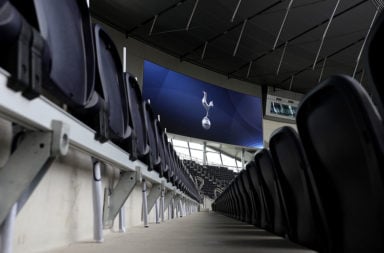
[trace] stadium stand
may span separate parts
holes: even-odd
[[[200,164],[195,161],[181,158],[168,138],[167,126],[155,112],[149,100],[144,100],[138,79],[124,69],[117,46],[106,30],[99,24],[92,24],[89,8],[84,0],[36,0],[25,3],[21,0],[0,0],[0,129],[10,136],[4,161],[0,168],[0,253],[11,253],[14,241],[22,245],[26,235],[13,238],[16,218],[36,192],[43,196],[35,205],[42,205],[51,193],[63,203],[69,202],[70,215],[62,217],[60,204],[55,209],[63,223],[77,230],[78,224],[73,219],[79,207],[61,195],[61,189],[68,188],[76,198],[85,191],[75,182],[81,173],[87,174],[91,193],[78,202],[92,202],[93,241],[103,242],[103,229],[115,230],[115,221],[119,219],[119,231],[124,232],[125,204],[129,205],[148,233],[140,231],[134,235],[135,241],[129,241],[118,235],[108,242],[115,248],[112,252],[125,252],[129,246],[136,245],[132,252],[181,252],[180,248],[189,252],[213,252],[217,249],[224,252],[306,252],[333,253],[384,252],[384,99],[380,64],[383,57],[384,15],[380,12],[384,5],[380,0],[370,28],[378,15],[375,25],[360,42],[368,45],[365,61],[373,97],[355,78],[345,75],[333,75],[322,81],[306,94],[298,106],[296,118],[297,130],[286,126],[274,131],[268,141],[269,147],[261,147],[239,173],[224,167]],[[148,230],[150,213],[155,215],[155,223],[163,223],[167,212],[169,220],[186,216],[184,228],[171,230],[165,237],[166,229],[183,223],[162,224],[164,230]],[[73,154],[66,161],[74,167],[85,165],[88,174],[78,170],[73,170],[67,187],[60,177],[65,158],[69,153]],[[58,179],[55,184],[48,182],[45,191],[36,190],[56,161],[61,169],[50,177]],[[198,212],[205,196],[212,199],[212,212]],[[90,252],[107,252],[105,244],[97,249],[97,243],[86,249]],[[234,55],[235,56],[248,19],[244,20]],[[199,1],[196,0],[186,31],[187,31]],[[43,212],[38,218],[28,216],[30,220],[45,219]],[[84,245],[74,245],[73,250],[79,252]],[[280,32],[291,7],[290,1]],[[157,20],[156,14],[150,30],[150,35]],[[202,122],[209,122],[207,110]],[[46,218],[47,230],[54,232]],[[330,25],[338,5],[338,1],[328,25]],[[140,192],[128,201],[137,188]],[[66,233],[64,237],[73,237],[75,233]],[[74,158],[84,156],[86,162]],[[208,42],[203,49],[202,62]],[[185,1],[179,1],[175,6],[181,5]],[[61,252],[69,252],[72,246]],[[118,242],[125,246],[116,246]],[[288,41],[283,52],[283,59]]]
[[[193,177],[195,182],[197,182],[197,177],[203,179],[201,182],[202,187],[200,192],[214,200],[217,196],[217,192],[222,192],[236,176],[237,173],[225,167],[220,167],[209,165],[204,166],[194,161],[190,160],[183,160],[183,163]]]

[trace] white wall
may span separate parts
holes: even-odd
[[[277,129],[283,126],[289,126],[297,130],[296,124],[283,123],[275,121],[263,119],[263,130],[264,146],[267,147],[268,147],[269,140],[272,133]]]

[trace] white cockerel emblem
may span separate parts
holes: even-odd
[[[204,90],[203,93],[202,104],[206,111],[206,115],[205,116],[202,120],[202,127],[206,130],[210,129],[211,125],[211,123],[208,117],[209,115],[209,110],[214,106],[213,101],[207,102],[207,94]]]

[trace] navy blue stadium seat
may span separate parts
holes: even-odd
[[[270,222],[271,218],[270,219],[269,214],[267,211],[265,200],[264,191],[262,183],[261,184],[260,170],[259,168],[254,161],[250,161],[246,166],[246,170],[248,175],[249,175],[249,179],[252,190],[253,189],[255,205],[259,211],[259,215],[257,218],[259,222],[259,226],[262,228],[268,229],[270,227],[271,221]]]
[[[104,111],[102,108],[98,121],[100,121],[95,123],[92,119],[93,124],[90,125],[96,129],[98,128],[103,129],[106,127],[102,125],[107,123],[106,136],[101,136],[109,138],[124,148],[129,148],[132,146],[126,143],[131,134],[131,128],[129,124],[129,118],[128,97],[126,93],[125,82],[123,74],[121,61],[117,50],[112,40],[104,30],[97,23],[94,27],[94,36],[97,62],[96,81],[96,91],[93,96],[98,96],[99,104],[105,103],[105,107],[107,110],[107,115],[103,115]],[[86,116],[86,118],[95,118],[94,115]],[[99,132],[103,133],[104,129]]]
[[[167,133],[166,135],[164,128],[161,133],[160,139],[163,144],[166,164],[167,164],[166,169],[164,172],[166,178],[169,179],[172,184],[178,187],[180,183],[179,174],[179,172],[175,170],[175,165],[171,156],[170,148],[170,144],[168,141]]]
[[[321,83],[303,99],[297,114],[297,124],[300,136],[309,162],[315,185],[318,190],[320,200],[325,212],[325,216],[330,235],[331,252],[384,252],[384,176],[383,172],[384,164],[384,133],[382,125],[382,121],[367,93],[357,81],[347,76],[333,76]]]
[[[235,188],[233,181],[229,186],[229,194],[231,199],[233,200],[234,204],[234,210],[233,217],[237,219],[241,219],[241,204],[237,194],[236,193],[234,188]]]
[[[255,166],[254,161],[249,161],[246,165],[244,177],[244,184],[249,191],[252,203],[251,204],[254,210],[253,211],[253,220],[252,224],[257,225],[255,226],[261,227],[261,218],[263,211],[264,213],[264,208],[260,199],[259,187],[257,188],[252,184],[258,179],[251,179],[252,175],[250,171],[254,169],[255,168],[250,168]]]
[[[245,222],[250,223],[252,223],[252,214],[253,214],[252,202],[249,196],[249,194],[245,186],[243,181],[243,177],[244,171],[242,171],[236,179],[236,184],[238,185],[240,196],[242,199],[243,200],[245,217],[244,218]]]
[[[319,205],[317,191],[311,183],[312,174],[309,170],[308,163],[297,134],[294,129],[287,127],[282,127],[273,132],[269,142],[269,146],[281,187],[281,193],[283,197],[287,223],[289,228],[288,232],[290,240],[297,243],[318,251],[323,252],[327,252],[327,244],[326,235],[328,234],[324,225],[324,214],[321,205]]]
[[[181,165],[179,162],[179,160],[175,150],[174,149],[172,143],[168,142],[168,138],[164,131],[163,136],[163,140],[165,144],[166,142],[166,153],[168,153],[169,159],[168,161],[170,166],[169,165],[169,169],[167,172],[167,176],[175,181],[178,179],[180,183],[181,181],[181,171],[180,171],[182,166]]]
[[[263,186],[265,202],[266,212],[268,213],[270,220],[268,220],[269,226],[270,231],[276,234],[281,236],[285,236],[287,232],[287,226],[285,218],[281,193],[279,182],[277,176],[270,153],[267,149],[262,149],[256,153],[255,158],[255,164],[259,167],[260,171],[260,181]]]
[[[53,94],[62,102],[66,103],[69,107],[78,108],[83,108],[89,104],[94,88],[95,66],[95,57],[93,45],[92,29],[88,7],[85,0],[73,0],[61,1],[39,0],[30,1],[16,0],[11,1],[31,25],[37,29],[45,40],[47,45],[44,50],[44,55],[50,54],[49,81],[43,82],[44,87],[52,94]],[[32,66],[38,66],[34,61]]]
[[[228,192],[227,190],[227,199],[223,201],[229,201],[230,205],[231,203],[232,212],[230,214],[231,217],[235,218],[239,216],[238,205],[238,204],[237,200],[233,194],[231,185],[230,184]],[[223,206],[224,210],[226,211],[227,206]],[[225,204],[225,203],[226,202],[222,203]]]
[[[155,119],[155,136],[157,141],[158,147],[158,151],[160,156],[160,160],[162,169],[163,175],[167,180],[169,182],[170,182],[169,167],[170,166],[169,162],[169,158],[167,155],[165,147],[166,143],[164,143],[163,136],[164,129],[162,127],[158,119]]]
[[[243,170],[239,175],[238,177],[242,176],[241,177],[241,180],[244,186],[247,195],[248,201],[249,211],[250,209],[251,221],[250,219],[251,224],[258,226],[260,225],[260,221],[258,213],[260,212],[259,203],[256,203],[254,193],[250,183],[249,174],[247,170]],[[260,198],[256,197],[257,201]]]
[[[156,118],[151,107],[150,101],[148,100],[146,101],[145,101],[143,106],[144,108],[145,123],[147,131],[148,140],[150,148],[150,162],[148,165],[148,169],[157,171],[159,173],[160,177],[163,177],[163,170],[161,166],[161,160],[158,149],[158,146],[155,129],[155,122]]]
[[[8,81],[7,85],[11,88],[17,91],[21,91],[25,97],[32,99],[38,96],[41,92],[42,84],[47,82],[49,72],[50,56],[46,42],[39,32],[31,26],[10,1],[2,0],[0,4],[0,66],[6,70],[11,74]]]
[[[131,141],[132,145],[130,157],[131,160],[141,159],[142,160],[148,160],[149,153],[150,149],[149,144],[145,122],[143,101],[141,91],[137,82],[136,78],[128,73],[125,73],[124,77],[126,86],[126,93],[128,97],[129,110],[130,118],[130,124],[132,127]]]
[[[27,42],[34,45],[27,53],[27,48],[18,59],[23,59],[23,55],[29,55],[29,65],[22,60],[22,69],[29,73],[30,78],[24,78],[29,84],[29,88],[38,92],[39,86],[43,86],[45,94],[59,104],[66,104],[71,112],[91,127],[96,130],[96,138],[102,142],[108,140],[110,133],[113,140],[125,139],[131,133],[127,124],[116,125],[121,115],[124,119],[129,115],[125,113],[115,113],[119,110],[126,110],[123,104],[119,106],[110,106],[105,92],[111,92],[115,88],[107,89],[110,87],[99,88],[98,93],[95,93],[95,77],[100,84],[111,78],[111,72],[119,76],[119,83],[122,84],[121,71],[115,65],[103,64],[109,60],[101,54],[99,44],[106,43],[105,36],[100,37],[99,31],[95,27],[95,37],[100,41],[95,43],[99,53],[97,59],[98,71],[96,72],[96,60],[93,36],[94,32],[91,25],[88,7],[85,1],[79,0],[58,1],[40,0],[29,1],[13,0],[12,3],[32,27],[39,31],[38,33],[32,28],[32,35],[25,35],[23,40],[31,40]],[[44,40],[36,45],[40,35]],[[114,50],[103,50],[110,53]],[[26,25],[22,23],[22,31]],[[18,84],[25,85],[22,80]],[[37,94],[31,93],[32,98]],[[117,63],[113,59],[110,63]],[[117,98],[116,102],[123,102]],[[111,67],[105,70],[104,66]],[[17,90],[21,87],[12,87]]]
[[[239,208],[239,217],[238,219],[244,222],[247,222],[247,207],[244,198],[243,198],[240,190],[240,186],[238,180],[235,179],[233,182],[233,187],[235,198],[239,199],[238,200]]]
[[[93,92],[94,84],[95,61],[94,50],[90,45],[93,45],[92,32],[90,21],[90,17],[86,1],[69,0],[65,1],[35,0],[34,3],[40,32],[46,40],[51,53],[51,63],[50,80],[53,82],[47,86],[47,89],[57,92],[60,99],[65,98],[65,103],[82,108],[87,105]]]

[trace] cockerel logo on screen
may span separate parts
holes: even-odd
[[[206,115],[205,116],[202,120],[202,126],[205,130],[209,130],[211,126],[211,123],[208,117],[209,115],[209,110],[214,106],[213,101],[209,101],[211,102],[207,103],[207,94],[204,90],[203,93],[202,104],[206,111]]]

